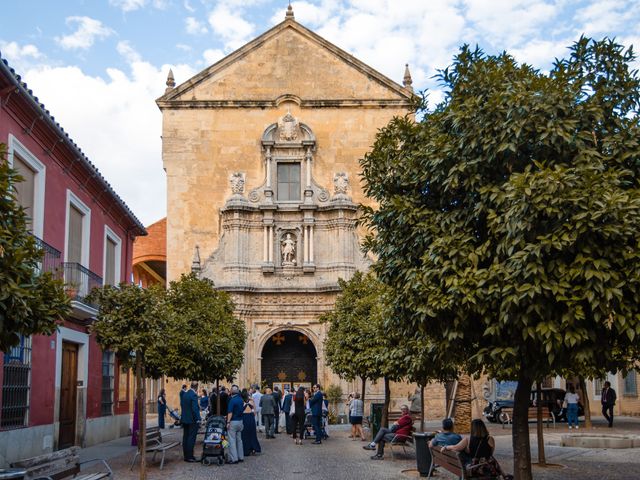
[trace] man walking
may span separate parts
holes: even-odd
[[[229,437],[229,450],[230,464],[235,464],[244,460],[244,450],[241,432],[243,429],[243,412],[244,406],[239,389],[235,384],[231,388],[231,398],[228,404],[227,423],[227,429]]]
[[[198,396],[197,392],[198,386],[198,382],[191,382],[191,388],[185,392],[181,392],[180,398],[181,412],[181,422],[183,430],[183,457],[185,462],[196,462],[194,455],[194,450],[198,428],[200,420],[200,410],[198,402]]]
[[[289,414],[291,408],[291,404],[293,400],[293,395],[290,389],[287,389],[285,385],[285,395],[282,404],[282,410],[284,414],[285,419],[286,433],[291,434],[293,433],[292,428],[292,420]]]
[[[275,425],[274,433],[279,435],[279,426],[280,408],[282,400],[282,395],[280,391],[278,386],[274,386],[273,391],[273,396],[275,403],[274,415]]]
[[[613,412],[617,397],[615,390],[611,388],[611,384],[609,381],[605,381],[601,394],[602,413],[605,418],[608,422],[609,428],[612,428],[613,424],[614,414]]]
[[[316,439],[312,444],[321,444],[322,436],[321,424],[322,420],[322,415],[323,395],[321,391],[321,386],[317,384],[313,386],[313,390],[314,394],[309,401],[309,405],[311,409],[312,420],[312,424],[315,432]]]

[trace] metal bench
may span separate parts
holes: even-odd
[[[106,478],[113,478],[113,473],[107,462],[103,459],[94,459],[80,462],[79,457],[80,447],[72,447],[51,453],[38,456],[12,463],[10,467],[24,469],[27,473],[24,478],[27,480],[59,480],[72,477],[76,480],[98,480]],[[107,472],[89,473],[80,475],[81,465],[87,464],[97,462],[102,462]]]
[[[177,446],[181,445],[181,442],[177,441],[166,443],[162,442],[162,436],[159,427],[151,427],[146,429],[145,434],[146,440],[145,453],[153,453],[152,461],[155,461],[155,457],[159,452],[162,454],[160,467],[161,471],[164,465],[166,451]],[[138,439],[138,448],[134,456],[130,469],[132,470],[137,457],[141,455],[140,448],[140,442]],[[140,431],[136,433],[139,435]]]
[[[392,460],[395,460],[395,454],[394,447],[397,449],[402,448],[404,454],[407,455],[407,448],[409,448],[415,452],[415,447],[412,435],[396,434],[389,444],[389,446],[392,456]]]
[[[500,414],[500,419],[502,423],[503,428],[508,424],[512,424],[513,413],[513,409],[504,409]],[[545,422],[548,429],[550,423],[552,423],[553,427],[556,428],[556,421],[555,416],[553,412],[549,412],[545,406],[542,412],[543,417],[543,422]],[[527,414],[528,416],[528,421],[537,421],[537,407],[529,407]]]

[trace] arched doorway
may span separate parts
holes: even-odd
[[[262,350],[261,373],[261,380],[271,388],[276,384],[281,387],[301,384],[305,386],[309,386],[317,382],[317,354],[316,349],[311,340],[302,332],[291,330],[286,330],[275,333],[268,338]]]

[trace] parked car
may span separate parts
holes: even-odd
[[[557,422],[566,421],[566,410],[563,406],[564,399],[566,391],[559,388],[542,388],[541,393],[543,407],[548,409],[548,411],[553,413]],[[505,399],[503,400],[489,401],[483,412],[484,416],[492,423],[505,423],[512,416],[511,412],[514,406],[514,399]],[[536,391],[532,389],[530,400],[530,407],[535,406]],[[584,416],[584,411],[583,406],[579,402],[578,409],[578,416]]]

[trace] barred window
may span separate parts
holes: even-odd
[[[21,335],[19,344],[4,354],[2,390],[0,413],[0,428],[6,429],[19,428],[28,425],[31,373],[31,337],[25,337]]]
[[[102,386],[101,409],[101,415],[106,416],[113,414],[114,388],[114,378],[115,364],[114,366],[115,357],[113,352],[108,350],[103,352],[102,363]]]
[[[636,372],[637,371],[633,370],[628,372],[624,379],[624,390],[623,395],[637,396],[637,383]]]

